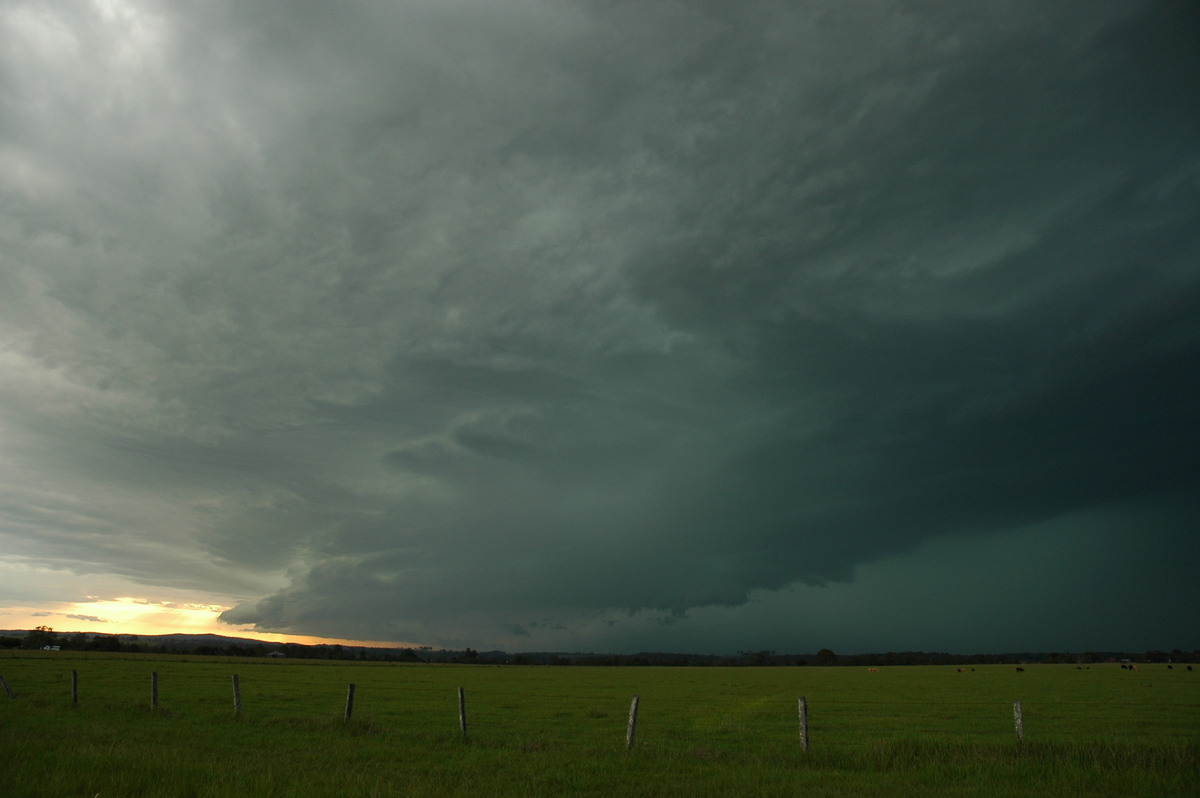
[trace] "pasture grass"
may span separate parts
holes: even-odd
[[[960,674],[953,667],[835,668],[653,668],[417,665],[59,652],[0,653],[0,673],[18,694],[13,700],[0,695],[0,795],[25,796],[457,796],[476,795],[903,796],[1179,796],[1200,794],[1200,674],[1148,665],[1135,674],[1113,666],[1026,666],[1026,673],[995,665]],[[799,750],[797,697],[808,699],[811,749]],[[624,749],[631,696],[640,696],[635,746]],[[1019,744],[1013,731],[1012,702],[1022,699],[1027,739]],[[457,687],[466,691],[468,731],[465,741],[458,727]],[[243,711],[234,717],[231,676],[239,674]],[[343,723],[347,684],[356,684],[354,716]],[[151,671],[159,674],[159,707],[149,709]],[[79,705],[71,705],[70,670],[79,673]]]

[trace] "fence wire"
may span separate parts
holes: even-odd
[[[555,681],[552,669],[539,683],[508,687],[498,678],[464,687],[466,732],[461,727],[457,689],[446,687],[446,672],[439,673],[435,683],[421,681],[419,671],[398,668],[386,678],[364,670],[354,698],[353,717],[347,722],[398,738],[463,737],[473,743],[539,748],[606,749],[625,746],[631,696],[640,696],[635,733],[638,748],[744,754],[800,749],[797,697],[773,691],[750,695],[742,684],[713,689],[631,690],[629,677],[594,687]],[[867,748],[889,742],[917,741],[963,744],[1017,744],[1011,701],[872,697],[859,700],[807,696],[808,736],[813,748]],[[1022,705],[1026,739],[1063,743],[1093,743],[1119,739],[1164,745],[1200,743],[1198,703],[1173,701],[1025,700]],[[318,667],[279,679],[270,667],[242,667],[240,681],[240,720],[269,727],[345,723],[347,683]],[[156,681],[159,716],[181,722],[230,718],[234,712],[229,677],[239,666],[227,664],[224,676],[209,666],[202,673],[186,674],[179,669]],[[149,711],[150,673],[87,673],[85,661],[80,664],[80,706],[101,711]],[[14,693],[0,712],[56,710],[68,703],[68,668],[48,668],[7,681]],[[457,672],[465,683],[475,681],[469,668]]]

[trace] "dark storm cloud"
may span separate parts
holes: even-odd
[[[1140,624],[1111,604],[1073,605],[1069,627],[1051,608],[1057,598],[1111,586],[1197,597],[1186,575],[1163,566],[1194,550],[1197,426],[1191,409],[1200,336],[1200,94],[1197,11],[1181,3],[1001,4],[966,11],[919,3],[496,2],[108,4],[62,11],[18,2],[5,12],[0,76],[1,160],[14,179],[0,196],[4,464],[2,540],[23,561],[157,584],[192,585],[241,601],[225,618],[277,631],[476,646],[613,648],[806,649],[815,635],[856,648],[920,638],[945,648],[992,645],[970,633],[973,617],[1021,617],[994,637],[1018,649],[1034,627],[1050,647],[1122,645]],[[948,601],[973,553],[992,562],[971,579],[969,609]],[[1116,579],[1111,567],[1128,534],[1142,542],[1136,574]],[[1058,587],[1008,591],[1020,562]],[[1161,604],[1159,634],[1195,635],[1185,618]],[[871,620],[880,601],[908,620],[900,632]]]

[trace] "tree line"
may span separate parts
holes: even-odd
[[[1101,651],[1073,652],[1020,652],[996,654],[962,654],[916,651],[849,654],[837,654],[826,647],[813,654],[779,654],[772,650],[740,651],[735,655],[692,654],[667,652],[641,652],[632,654],[478,651],[468,647],[462,650],[363,647],[334,644],[306,645],[302,644],[234,641],[193,644],[145,641],[137,636],[88,633],[59,633],[44,625],[21,635],[13,634],[0,635],[0,648],[35,650],[50,648],[58,650],[238,657],[282,657],[298,659],[475,664],[496,665],[673,667],[790,666],[855,666],[864,667],[932,665],[964,666],[994,664],[1093,664],[1109,662],[1169,663],[1200,662],[1200,650]]]

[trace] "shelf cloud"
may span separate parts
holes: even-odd
[[[1200,516],[1200,225],[1200,11],[1178,2],[1007,3],[959,8],[920,2],[498,0],[208,3],[124,0],[57,6],[15,0],[0,10],[0,505],[0,543],[13,578],[0,597],[13,606],[84,593],[223,604],[223,621],[266,632],[516,650],[1004,650],[1196,647]]]

